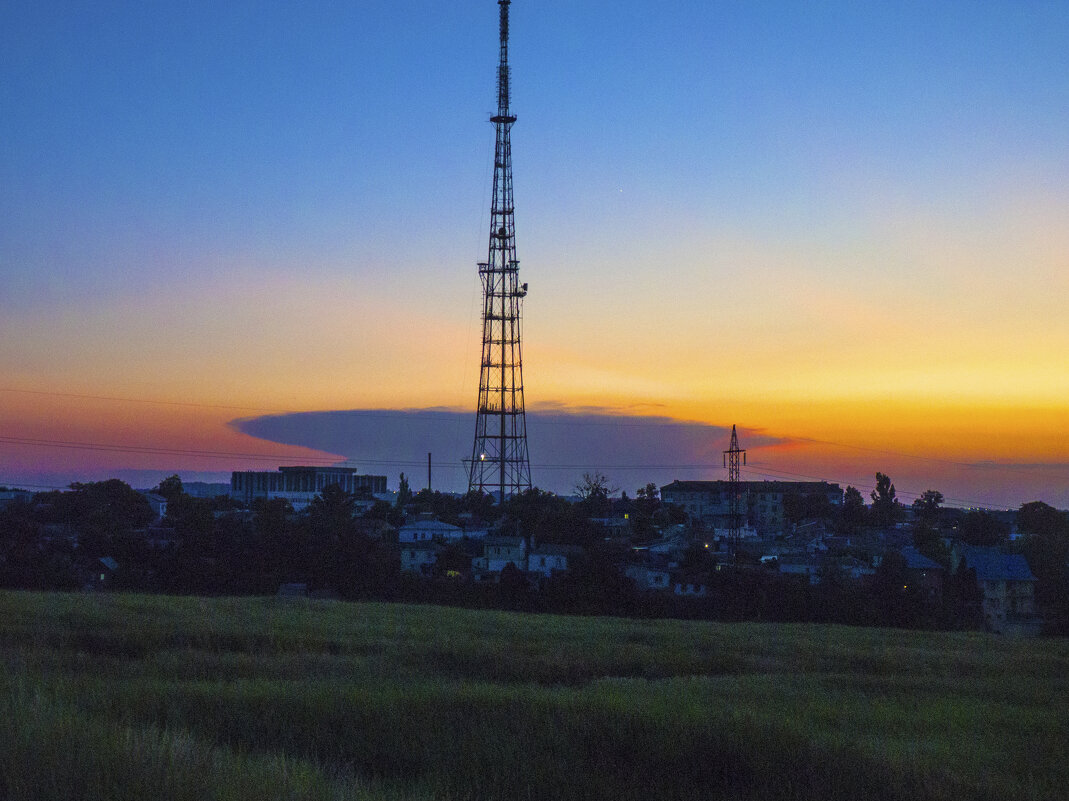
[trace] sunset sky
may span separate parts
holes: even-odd
[[[513,151],[520,278],[530,284],[523,327],[526,401],[552,431],[570,410],[617,444],[558,437],[529,442],[535,484],[567,492],[585,469],[603,468],[629,493],[650,478],[720,478],[724,432],[737,423],[751,447],[748,478],[822,478],[871,490],[876,469],[891,474],[905,501],[933,486],[961,505],[1015,506],[1036,498],[1069,507],[1069,4],[1062,2],[674,2],[515,0],[512,5]],[[58,485],[111,475],[192,477],[346,458],[368,473],[412,472],[433,446],[412,442],[392,454],[358,441],[252,437],[249,418],[298,412],[378,410],[378,429],[404,431],[415,410],[471,411],[470,431],[449,416],[450,439],[434,439],[446,489],[460,489],[474,427],[480,340],[478,261],[485,259],[492,172],[497,3],[478,2],[60,2],[10,0],[0,10],[0,484]],[[692,447],[675,462],[645,438],[618,454],[628,433],[694,423]]]

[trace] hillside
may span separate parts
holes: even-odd
[[[566,618],[400,605],[254,599],[0,593],[0,797],[7,799],[430,799],[698,799],[1045,799],[1069,796],[1064,750],[1069,738],[1069,641],[1012,641],[979,634],[942,634],[820,626]]]

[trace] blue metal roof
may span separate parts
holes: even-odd
[[[910,546],[901,548],[901,554],[905,559],[907,569],[924,570],[942,570],[943,566],[918,551],[916,547]]]
[[[1007,554],[994,547],[966,547],[964,554],[965,567],[975,569],[978,581],[1035,581],[1036,577],[1032,573],[1027,562],[1021,554]]]

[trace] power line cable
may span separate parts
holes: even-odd
[[[772,469],[759,462],[751,462],[751,465],[763,466],[767,472],[757,471],[747,468],[743,468],[746,472],[771,478],[786,476],[806,478],[849,486],[868,486],[869,479],[861,481],[837,479],[833,480],[829,478]],[[992,508],[1003,508],[1003,504],[944,496],[944,501],[975,507]],[[924,493],[911,490],[901,489],[896,485],[896,495],[903,495],[919,499]]]
[[[127,445],[13,437],[0,435],[0,443],[33,447],[45,447],[148,455],[189,456],[202,458],[255,460],[253,461],[299,463],[314,466],[335,466],[339,459],[310,456],[295,456],[280,454],[253,454],[237,452]],[[617,471],[624,470],[668,470],[685,471],[719,469],[719,464],[668,465],[662,464],[594,465],[586,464],[548,464],[535,466],[543,470],[583,470],[600,469]],[[868,480],[844,479],[782,470],[770,467],[765,463],[752,461],[743,471],[749,474],[774,479],[786,477],[801,478],[838,484],[868,486]],[[361,464],[388,467],[419,468],[425,463],[421,460],[383,459],[358,459]],[[975,507],[1000,508],[1005,505],[990,502],[944,496],[946,501]],[[924,493],[896,487],[896,493],[916,498]],[[65,489],[59,486],[24,484],[30,486],[51,489]],[[459,465],[447,462],[442,466],[459,470]],[[764,470],[754,470],[759,466]]]
[[[974,470],[978,469],[1043,475],[1069,480],[1069,474],[1058,472],[1042,465],[1017,465],[997,462],[971,463],[808,437],[785,437],[784,442],[795,441],[910,459]],[[280,414],[329,414],[334,412],[205,403],[35,390],[12,387],[0,387],[0,392],[65,398],[79,400],[93,400],[150,405]],[[551,411],[532,411],[536,425],[644,428],[706,427],[719,429],[723,427],[701,422],[664,420],[643,422],[622,418],[618,420],[585,420],[551,419],[555,413]],[[428,419],[455,420],[466,411],[414,410],[410,412],[390,410],[358,409],[349,411],[360,416],[413,421],[413,416]],[[694,470],[716,468],[720,465],[630,465],[606,466],[603,469],[626,470],[659,469]],[[534,465],[542,469],[583,469],[585,465]],[[244,458],[287,459],[292,458],[226,453],[222,455]],[[416,466],[414,462],[381,460],[382,464]],[[100,448],[118,449],[113,446],[100,444]],[[559,416],[569,412],[557,412]]]

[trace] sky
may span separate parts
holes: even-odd
[[[523,328],[526,400],[542,439],[530,438],[533,481],[566,493],[587,469],[600,467],[628,492],[657,476],[724,478],[720,454],[732,423],[741,430],[751,478],[820,478],[871,490],[877,469],[892,476],[904,501],[934,487],[961,505],[1015,506],[1036,498],[1069,508],[1069,7],[1065,2],[670,3],[517,0],[512,4],[513,156],[520,279],[529,283]],[[486,258],[492,168],[498,11],[496,2],[137,3],[8,1],[0,14],[0,483],[48,486],[118,475],[152,482],[155,476],[225,477],[230,470],[341,461],[395,480],[436,449],[460,486],[473,432],[480,343],[478,262]],[[374,410],[376,431],[397,432],[398,451],[391,453],[342,427],[333,439],[281,430],[279,417]],[[453,418],[425,447],[404,436],[428,411],[470,414],[470,434]],[[688,423],[697,443],[673,456],[635,433]],[[586,436],[553,436],[586,423]]]

